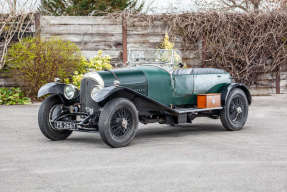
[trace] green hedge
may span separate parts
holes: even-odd
[[[31,102],[30,98],[24,96],[24,94],[21,90],[20,88],[0,88],[0,105],[8,105],[23,104],[27,104],[31,103]]]

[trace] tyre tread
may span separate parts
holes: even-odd
[[[231,131],[236,131],[241,130],[244,126],[247,120],[248,114],[248,103],[246,95],[243,90],[242,90],[238,88],[234,88],[230,93],[226,102],[225,101],[226,105],[230,105],[229,104],[229,100],[232,96],[236,94],[240,94],[244,96],[245,101],[247,105],[247,116],[245,122],[244,121],[240,127],[235,127],[230,123],[228,119],[227,114],[226,106],[224,108],[221,112],[220,115],[220,119],[223,126],[226,130]]]
[[[49,115],[49,111],[47,110],[51,109],[52,106],[58,103],[61,103],[61,101],[58,96],[52,95],[45,99],[41,105],[39,110],[38,113],[38,124],[41,131],[44,136],[53,141],[63,140],[70,136],[70,135],[72,132],[73,131],[66,130],[59,132],[56,131],[51,128],[48,121]]]

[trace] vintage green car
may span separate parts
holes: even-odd
[[[194,118],[203,116],[215,119],[220,118],[223,125],[227,130],[240,130],[246,124],[248,113],[248,107],[251,103],[251,95],[248,89],[245,85],[232,82],[230,74],[221,69],[207,68],[180,68],[173,65],[169,65],[164,62],[160,63],[143,63],[123,68],[111,70],[90,72],[85,74],[81,82],[81,87],[79,91],[75,86],[58,82],[49,83],[40,88],[38,93],[38,97],[50,94],[41,105],[39,110],[38,119],[40,129],[45,136],[52,140],[61,140],[65,139],[74,131],[95,132],[99,132],[104,142],[112,147],[121,147],[126,146],[134,139],[139,123],[155,123],[177,125],[191,123]],[[199,94],[216,93],[220,94],[220,105],[215,107],[198,108],[197,97]]]

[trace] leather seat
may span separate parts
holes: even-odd
[[[211,68],[188,68],[186,69],[177,69],[172,73],[175,75],[184,75],[189,74],[193,75],[208,74],[221,74],[225,73],[225,71],[221,69]]]

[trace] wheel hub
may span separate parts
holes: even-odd
[[[111,127],[111,131],[114,137],[119,139],[129,134],[132,127],[132,113],[126,108],[120,108],[114,113],[111,119],[110,125]]]
[[[236,109],[237,113],[242,113],[242,108],[241,107],[237,107]]]
[[[127,119],[123,118],[121,124],[121,126],[125,129],[127,129],[128,125],[128,123]]]

